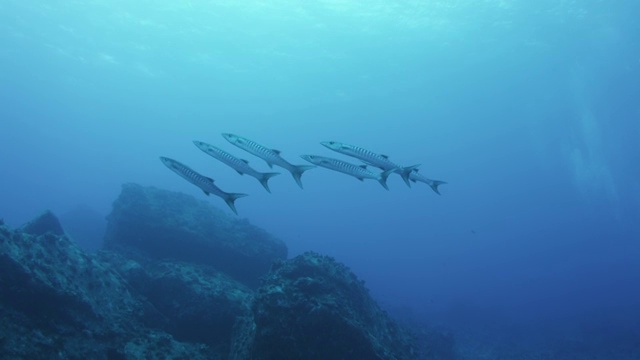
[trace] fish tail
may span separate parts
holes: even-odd
[[[301,177],[304,172],[311,169],[315,168],[315,166],[311,165],[294,165],[291,171],[291,173],[294,179],[301,189],[303,187],[301,180]]]
[[[443,184],[447,184],[447,182],[436,180],[429,180],[427,183],[436,194],[441,195],[439,191],[438,186]]]
[[[402,167],[398,169],[401,176],[404,181],[407,185],[407,186],[411,187],[410,181],[410,176],[411,172],[418,168],[420,165],[419,164],[406,167]]]
[[[267,192],[271,193],[271,192],[268,185],[268,180],[272,177],[280,174],[281,173],[274,172],[270,172],[268,173],[262,173],[260,178],[258,178],[259,181],[266,190]]]
[[[389,190],[389,189],[386,182],[388,178],[388,177],[391,173],[395,172],[395,169],[391,169],[386,171],[385,171],[380,174],[380,178],[378,180],[383,187],[387,190]]]
[[[229,193],[223,198],[226,203],[230,208],[236,215],[238,214],[235,205],[235,200],[242,197],[248,196],[248,194],[238,193]]]

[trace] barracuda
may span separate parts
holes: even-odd
[[[200,141],[193,141],[194,144],[201,150],[207,154],[227,165],[242,175],[246,174],[257,179],[268,192],[271,193],[268,185],[268,181],[271,177],[281,174],[276,172],[265,172],[265,173],[257,171],[248,165],[248,161],[243,159],[238,158],[225,151],[214,146]]]
[[[275,165],[279,166],[289,171],[298,185],[303,188],[301,177],[304,172],[310,169],[314,168],[314,166],[300,165],[294,165],[288,162],[280,156],[280,151],[268,148],[253,141],[243,137],[228,133],[223,133],[222,136],[232,144],[262,159],[271,167]]]
[[[161,161],[170,169],[191,183],[203,190],[206,195],[213,194],[222,198],[234,213],[238,214],[235,205],[235,200],[241,197],[248,196],[247,194],[237,193],[228,193],[223,191],[214,184],[214,180],[205,176],[200,174],[187,166],[175,160],[165,157],[160,157]]]
[[[413,182],[421,182],[425,183],[430,186],[433,191],[439,195],[441,195],[439,191],[438,186],[443,184],[447,184],[447,182],[436,180],[429,179],[422,175],[418,173],[418,169],[413,169],[415,170],[410,173],[409,179]]]
[[[415,169],[420,165],[414,165],[406,167],[402,167],[389,160],[388,156],[375,153],[369,150],[356,146],[333,141],[320,142],[322,145],[334,151],[359,159],[367,164],[381,169],[384,171],[394,170],[392,172],[398,173],[409,187],[411,186],[409,179],[410,175],[414,169]]]
[[[391,169],[378,174],[379,173],[374,173],[366,169],[366,165],[359,166],[337,159],[322,156],[312,155],[302,155],[301,157],[312,164],[336,171],[355,177],[362,182],[365,179],[373,179],[378,181],[385,189],[389,190],[386,181],[389,175],[395,171],[395,169]]]

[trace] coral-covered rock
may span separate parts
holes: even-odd
[[[34,235],[20,231],[12,231],[4,227],[0,233],[0,272],[3,285],[0,289],[4,303],[30,311],[42,311],[44,316],[51,318],[59,317],[71,321],[85,322],[91,316],[97,321],[101,319],[109,319],[109,326],[114,329],[130,321],[122,319],[143,311],[141,305],[129,292],[127,286],[117,272],[83,252],[78,246],[65,236],[59,236],[49,230],[40,235]],[[57,224],[57,219],[50,213],[47,217]],[[26,230],[31,227],[22,227]]]
[[[275,263],[264,284],[259,288],[253,304],[254,324],[245,324],[245,333],[254,333],[253,341],[241,341],[250,349],[235,351],[239,354],[249,354],[252,359],[414,359],[418,356],[411,336],[388,317],[371,298],[363,284],[348,268],[329,257],[308,252],[291,260]]]
[[[274,260],[287,258],[287,249],[284,243],[270,235],[265,231],[250,224],[245,220],[237,220],[228,216],[205,201],[199,201],[188,195],[132,184],[125,184],[119,197],[114,203],[113,210],[108,217],[108,224],[104,242],[106,249],[121,253],[136,259],[145,258],[160,260],[169,260],[209,265],[252,287],[258,286],[259,277],[265,274]]]
[[[163,359],[190,360],[213,360],[224,359],[227,357],[216,352],[212,352],[210,348],[202,344],[176,341],[173,337],[165,333],[161,332],[150,331],[141,337],[132,338],[125,346],[123,351],[117,356],[113,355],[107,359],[128,359],[132,360],[143,359],[148,359],[159,360]]]
[[[257,278],[260,260],[276,258],[278,243],[254,228],[229,220],[204,204],[169,193],[134,186],[133,193],[126,196],[130,201],[114,212],[117,219],[112,230],[124,234],[146,236],[143,230],[153,232],[146,240],[111,238],[113,251],[104,250],[94,254],[87,254],[64,234],[55,217],[50,213],[15,231],[0,223],[0,325],[0,354],[2,358],[35,359],[231,359],[412,359],[417,357],[411,336],[389,318],[370,297],[362,282],[345,266],[326,256],[308,252],[289,261],[276,260],[257,292],[220,270],[220,264],[208,265],[194,251],[202,251],[207,256],[217,249],[236,259],[250,259],[251,277]],[[214,226],[197,216],[207,211],[212,215]],[[160,257],[162,250],[178,251],[178,262],[167,253]],[[185,247],[194,246],[196,250],[180,249],[177,242],[187,238]],[[253,238],[265,236],[255,247]],[[151,240],[161,241],[154,249]],[[172,236],[161,237],[164,231]],[[230,266],[230,272],[239,270]]]
[[[2,323],[11,325],[12,329],[3,330],[2,353],[25,358],[42,358],[42,354],[63,354],[68,352],[100,358],[99,354],[105,354],[124,344],[121,334],[130,333],[144,311],[144,305],[130,294],[126,285],[117,273],[83,253],[74,243],[64,236],[59,236],[40,225],[34,227],[33,224],[59,224],[53,215],[48,213],[46,222],[41,222],[42,216],[23,228],[39,235],[34,235],[17,230],[13,231],[5,227],[0,227],[0,291]]]
[[[250,302],[252,298],[252,291],[242,284],[207,266],[182,263],[165,262],[141,264],[133,260],[124,258],[115,253],[101,252],[98,257],[114,265],[135,291],[151,303],[161,316],[157,318],[157,326],[173,336],[177,340],[192,343],[202,343],[216,348],[216,352],[228,354],[231,341],[231,336],[236,320],[250,315]]]
[[[219,357],[214,349],[206,344],[189,344],[178,342],[172,335],[160,330],[150,330],[147,324],[161,316],[142,296],[131,292],[131,286],[107,263],[84,253],[78,246],[65,236],[56,235],[53,231],[36,231],[42,235],[34,235],[0,225],[0,325],[0,352],[2,358],[21,359],[157,359],[175,355],[171,358],[198,359],[210,359]],[[57,223],[55,216],[49,214],[50,223]],[[152,355],[159,349],[163,349],[160,357]],[[142,357],[140,351],[147,351]],[[26,226],[22,229],[34,229]]]

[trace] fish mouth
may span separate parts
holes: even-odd
[[[174,160],[171,159],[163,156],[160,156],[160,161],[161,159],[162,163],[169,167],[173,166]]]
[[[337,150],[343,147],[342,143],[335,141],[323,141],[319,143],[329,149],[333,150]]]
[[[312,155],[301,155],[300,157],[305,160],[309,162],[314,163],[314,156]]]

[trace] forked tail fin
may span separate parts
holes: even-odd
[[[267,192],[271,193],[271,192],[268,185],[268,181],[271,177],[281,174],[276,172],[275,172],[272,172],[268,173],[261,173],[261,177],[257,179],[259,180],[259,181],[266,190]]]
[[[311,165],[293,165],[292,169],[290,170],[293,177],[296,182],[299,186],[300,188],[304,188],[301,181],[301,177],[304,172],[311,169],[315,168],[315,166]]]
[[[379,178],[378,180],[381,185],[387,190],[389,190],[389,189],[386,182],[389,175],[395,172],[397,170],[395,169],[391,169],[381,173]]]
[[[224,200],[230,208],[236,215],[238,214],[234,203],[236,199],[243,197],[248,196],[248,194],[238,193],[227,193],[224,198]]]
[[[410,180],[410,173],[414,171],[421,165],[419,164],[416,165],[409,166],[407,167],[403,167],[398,169],[400,174],[402,178],[409,187],[411,187]]]
[[[438,186],[443,184],[447,184],[447,182],[435,180],[429,180],[427,183],[431,188],[433,191],[439,195],[441,195],[439,191]]]

